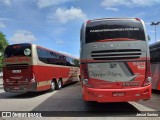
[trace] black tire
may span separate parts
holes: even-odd
[[[55,90],[56,86],[55,81],[51,81],[51,86],[50,91],[53,92]]]
[[[57,84],[57,90],[60,90],[61,89],[63,84],[62,85],[62,80],[60,79]]]

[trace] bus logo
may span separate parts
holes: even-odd
[[[31,50],[28,48],[27,47],[24,51],[24,55],[29,56],[31,54]]]

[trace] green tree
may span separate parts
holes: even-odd
[[[7,39],[6,41],[6,37],[1,31],[0,33],[0,72],[2,69],[2,63],[4,51],[7,45],[8,46],[9,45]]]
[[[75,61],[73,61],[76,67],[77,67],[81,66],[79,64],[79,60],[75,59],[73,60]]]

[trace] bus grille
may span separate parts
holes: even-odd
[[[140,49],[120,49],[118,50],[108,50],[94,51],[91,52],[91,57],[95,60],[120,60],[129,59],[133,59],[140,58],[141,53],[142,54]]]

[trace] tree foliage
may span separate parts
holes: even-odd
[[[7,39],[6,41],[6,37],[1,31],[0,34],[0,72],[2,67],[2,62],[4,51],[7,45],[8,46],[9,45]]]
[[[75,59],[73,60],[75,61],[73,61],[76,67],[79,67],[79,60]]]

